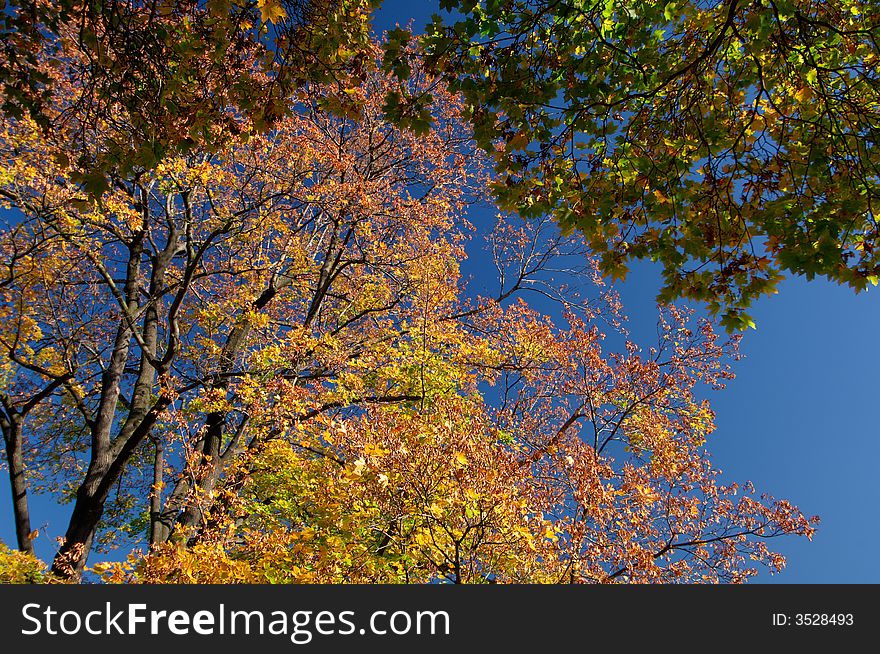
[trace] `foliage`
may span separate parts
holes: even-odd
[[[755,298],[773,292],[784,272],[826,277],[860,291],[878,282],[880,267],[876,205],[880,191],[878,139],[880,120],[880,81],[877,76],[880,6],[875,0],[742,0],[638,2],[627,0],[443,0],[442,8],[459,11],[445,21],[436,16],[423,41],[430,62],[467,101],[478,142],[494,155],[499,176],[493,186],[500,206],[530,216],[552,212],[565,230],[580,229],[610,277],[623,278],[632,259],[660,261],[665,277],[660,299],[689,298],[704,301],[733,330],[753,325],[745,310]],[[410,34],[397,29],[386,44],[385,67],[406,76],[397,53]],[[398,112],[424,104],[420,96],[395,93],[388,105]]]
[[[47,581],[48,577],[46,565],[31,554],[9,549],[4,543],[0,541],[0,584],[24,584],[43,583]]]
[[[72,169],[47,156],[65,140],[75,153],[77,140],[45,136],[29,118],[5,120],[0,137],[4,167],[0,194],[22,215],[10,218],[0,244],[9,263],[2,284],[4,395],[19,414],[27,406],[25,437],[18,446],[29,458],[29,473],[43,487],[73,501],[73,514],[61,556],[80,543],[74,560],[80,569],[97,533],[97,523],[109,501],[118,509],[111,525],[121,536],[142,519],[145,495],[158,500],[166,480],[173,486],[165,506],[150,506],[152,540],[167,539],[183,511],[185,523],[199,520],[199,497],[210,498],[212,485],[231,461],[264,435],[262,422],[278,411],[291,422],[350,405],[431,396],[434,386],[456,382],[421,374],[428,360],[443,368],[442,353],[428,351],[421,340],[444,326],[434,313],[453,299],[465,221],[460,216],[474,189],[482,186],[481,164],[457,115],[457,102],[447,94],[437,94],[436,129],[419,137],[384,122],[380,106],[392,82],[374,72],[352,99],[359,107],[357,119],[326,111],[325,105],[335,86],[313,84],[299,90],[296,109],[268,134],[229,144],[217,153],[208,148],[165,158],[149,170],[112,173],[112,188],[93,201],[83,192]],[[56,96],[75,104],[77,79],[71,79],[69,94]]]
[[[108,2],[25,0],[8,3],[0,20],[0,82],[3,94],[2,112],[17,119],[30,117],[49,138],[55,133],[77,141],[76,153],[59,150],[54,156],[65,165],[72,161],[80,168],[78,180],[95,196],[108,189],[109,173],[148,169],[168,155],[184,154],[197,147],[217,150],[246,130],[264,131],[288,111],[289,93],[305,82],[337,81],[342,89],[356,86],[367,58],[370,0],[230,0],[145,2],[137,0],[116,0]],[[76,88],[76,96],[63,98],[67,111],[57,112],[58,93],[67,93]],[[63,89],[59,77],[73,85]]]
[[[618,352],[603,350],[600,323],[618,331],[623,314],[579,236],[563,234],[544,218],[522,220],[502,212],[487,236],[487,262],[499,275],[469,286],[461,270],[472,231],[465,211],[485,198],[488,162],[476,146],[460,100],[422,66],[413,47],[399,46],[408,80],[379,71],[380,45],[369,45],[357,89],[331,79],[300,84],[269,128],[260,117],[233,110],[225,126],[248,138],[197,140],[136,163],[125,154],[90,184],[95,161],[84,141],[101,149],[134,123],[124,111],[114,120],[96,119],[91,105],[81,103],[87,79],[78,73],[89,53],[61,42],[68,65],[55,69],[50,50],[36,57],[52,71],[52,92],[39,111],[61,119],[50,134],[30,112],[6,113],[0,123],[0,196],[5,208],[0,247],[0,396],[10,480],[71,503],[70,519],[51,571],[60,578],[78,580],[93,549],[143,544],[129,568],[98,567],[109,581],[290,582],[498,582],[743,581],[759,563],[778,571],[784,562],[765,542],[782,534],[812,535],[814,524],[790,504],[720,483],[703,447],[714,419],[699,390],[724,385],[738,339],[723,343],[707,322],[695,325],[686,312],[667,306],[660,315],[657,346],[646,351],[625,340]],[[398,124],[387,119],[388,97],[399,91],[426,104]],[[28,507],[20,502],[12,512],[23,547],[30,542]],[[261,70],[262,54],[239,51],[246,69]],[[571,282],[594,281],[588,296]]]
[[[302,425],[294,439],[270,439],[232,470],[211,515],[211,524],[190,548],[169,543],[130,563],[128,578],[147,583],[187,582],[336,583],[494,583],[743,582],[758,564],[780,571],[785,560],[767,548],[766,539],[783,534],[813,535],[813,524],[787,502],[756,495],[751,485],[722,485],[702,445],[713,427],[711,410],[691,395],[695,379],[718,385],[731,374],[719,360],[726,352],[706,323],[694,334],[675,311],[665,315],[659,347],[644,353],[630,345],[625,355],[602,355],[599,332],[570,316],[571,330],[557,331],[524,306],[516,306],[503,318],[518,335],[539,333],[540,348],[531,347],[501,375],[519,389],[494,406],[478,394],[450,394],[422,408],[383,405],[356,416]],[[115,580],[126,579],[124,568],[115,567]]]

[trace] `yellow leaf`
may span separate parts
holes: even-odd
[[[805,86],[798,89],[794,94],[794,96],[798,101],[803,102],[811,98],[813,94],[811,87]]]
[[[279,0],[258,0],[258,6],[261,12],[262,19],[263,23],[268,22],[277,23],[286,17],[286,12],[281,6]]]
[[[663,192],[658,189],[653,191],[653,193],[657,200],[661,203],[669,203],[670,201],[668,197],[663,194]]]

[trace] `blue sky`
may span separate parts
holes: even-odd
[[[875,470],[880,457],[877,392],[873,385],[880,361],[876,332],[880,322],[880,288],[857,296],[849,289],[821,280],[788,279],[780,287],[779,295],[758,301],[752,312],[759,328],[746,333],[741,349],[746,357],[735,365],[736,378],[726,390],[707,394],[716,413],[718,429],[708,443],[714,462],[730,481],[752,480],[758,489],[792,501],[808,515],[818,514],[822,521],[812,543],[800,538],[779,539],[772,545],[788,557],[788,567],[780,576],[760,575],[760,582],[821,583],[880,583],[880,567],[875,552],[880,530],[877,507],[880,503],[880,488]],[[656,314],[654,298],[659,288],[659,268],[650,264],[636,265],[627,281],[617,285],[630,321],[628,326],[635,341],[649,344],[655,332]],[[386,0],[375,21],[378,30],[414,19],[418,29],[436,8],[436,1]],[[50,523],[49,535],[62,536],[69,506],[60,510],[45,499],[31,496],[33,527]],[[10,511],[8,481],[0,482],[0,539],[11,544],[15,540]],[[37,552],[48,558],[52,553],[51,540],[40,536]],[[483,228],[492,214],[480,211],[470,218]],[[475,257],[468,267],[477,276],[481,271]]]
[[[877,392],[873,384],[880,360],[875,328],[880,324],[880,297],[877,291],[856,295],[849,289],[821,280],[788,279],[781,285],[777,296],[760,300],[752,311],[758,330],[749,330],[740,346],[745,358],[734,365],[737,378],[723,391],[707,394],[717,415],[717,430],[707,444],[716,464],[729,480],[752,480],[759,490],[790,500],[808,515],[818,514],[822,520],[812,542],[800,538],[778,539],[772,545],[788,557],[788,568],[780,575],[761,574],[761,582],[850,583],[880,582],[880,569],[875,552],[880,529],[877,519],[880,494],[876,470],[880,452],[877,422]],[[654,327],[652,299],[659,288],[657,269],[646,264],[618,288],[631,319],[632,335],[649,337]]]

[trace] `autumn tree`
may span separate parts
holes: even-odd
[[[450,17],[435,20],[422,41],[430,67],[466,98],[478,142],[495,156],[499,175],[494,186],[500,206],[530,216],[552,213],[563,228],[583,231],[608,276],[624,277],[633,259],[661,261],[666,279],[660,299],[689,298],[706,302],[730,330],[752,325],[746,309],[755,298],[772,292],[784,273],[825,276],[860,291],[878,280],[874,205],[877,192],[877,5],[855,0],[816,3],[797,0],[635,3],[624,0],[441,1]],[[245,2],[45,2],[11,2],[0,20],[2,109],[9,117],[31,116],[48,136],[72,114],[52,114],[53,68],[76,67],[80,126],[102,122],[101,139],[85,128],[60,132],[79,141],[77,174],[91,195],[105,190],[111,170],[145,166],[197,146],[215,148],[241,136],[237,116],[246,116],[253,131],[267,130],[290,107],[285,98],[302,83],[335,80],[342,86],[328,102],[346,106],[363,76],[372,0],[252,0]],[[428,129],[430,92],[391,89],[385,111],[395,123],[417,131]],[[394,30],[386,46],[386,68],[406,78],[408,30]]]
[[[634,2],[627,0],[442,0],[439,5],[452,13],[434,19],[421,42],[431,63],[466,100],[478,142],[494,155],[498,175],[493,185],[500,206],[530,216],[552,213],[564,230],[579,229],[601,260],[603,273],[621,279],[634,259],[648,259],[662,263],[664,278],[661,300],[688,298],[704,301],[733,330],[753,324],[745,311],[755,298],[773,292],[783,273],[823,276],[861,291],[880,277],[877,221],[880,105],[877,63],[880,52],[880,5],[872,0],[745,0]],[[385,65],[404,78],[407,67],[397,54],[412,34],[402,29],[394,31],[386,48]],[[392,115],[423,109],[425,97],[397,92],[388,101]]]
[[[368,59],[370,0],[172,0],[168,1],[114,0],[96,3],[79,0],[17,0],[5,4],[0,19],[0,85],[3,113],[15,119],[29,117],[49,137],[56,133],[77,141],[76,164],[71,170],[94,196],[107,188],[111,171],[125,175],[137,168],[148,168],[168,155],[182,155],[195,148],[218,150],[246,128],[262,132],[289,111],[288,96],[302,83],[335,80],[347,88],[357,87]],[[62,70],[76,85],[59,87],[53,71]],[[58,100],[64,103],[67,110],[58,112]],[[72,153],[57,152],[62,161]]]
[[[744,582],[759,564],[779,571],[785,560],[768,548],[767,540],[782,534],[812,535],[814,525],[789,503],[756,495],[751,485],[723,484],[707,458],[704,441],[713,428],[713,412],[693,395],[697,380],[719,386],[731,374],[722,360],[736,344],[722,344],[706,322],[692,330],[682,314],[670,310],[661,317],[658,346],[643,352],[630,343],[622,354],[603,354],[601,333],[569,313],[563,330],[519,302],[480,319],[494,325],[479,363],[470,357],[456,362],[463,383],[424,402],[391,404],[300,425],[293,439],[271,438],[241,460],[227,479],[208,526],[190,547],[168,544],[132,561],[129,573],[119,566],[108,568],[109,579],[147,582],[344,583],[501,583]],[[478,391],[486,382],[504,388],[504,392]]]
[[[315,416],[338,405],[385,402],[415,396],[411,371],[401,362],[386,374],[363,372],[382,367],[408,333],[419,294],[448,293],[443,282],[454,270],[463,222],[458,217],[482,173],[451,97],[438,95],[438,129],[420,138],[383,122],[380,106],[392,82],[375,73],[351,95],[358,115],[324,110],[337,85],[304,86],[294,99],[297,108],[268,135],[256,134],[245,143],[232,142],[217,153],[209,149],[167,157],[151,167],[111,173],[112,188],[92,200],[68,162],[50,157],[62,139],[46,137],[28,117],[4,122],[2,197],[17,212],[2,233],[5,254],[3,347],[7,412],[27,433],[10,439],[13,463],[30,450],[32,465],[46,473],[47,485],[74,499],[71,520],[52,570],[58,575],[79,576],[102,523],[107,536],[137,527],[144,496],[150,496],[148,524],[151,543],[164,542],[176,529],[200,524],[203,507],[225,467],[263,435],[261,414],[287,410],[292,421]],[[29,530],[24,506],[16,515],[22,532]],[[60,76],[56,83],[74,85],[76,80]]]
[[[461,270],[472,228],[464,215],[469,204],[486,200],[487,172],[458,98],[422,66],[414,49],[405,50],[407,82],[378,70],[379,46],[369,46],[357,89],[345,79],[316,80],[298,86],[271,128],[245,112],[230,112],[232,138],[168,149],[141,161],[124,156],[93,182],[92,143],[101,151],[129,125],[123,107],[98,120],[82,98],[81,50],[73,41],[64,52],[71,64],[55,67],[51,49],[39,60],[54,92],[40,107],[56,128],[48,134],[30,113],[6,114],[0,126],[0,197],[5,205],[0,286],[0,401],[20,554],[4,556],[15,579],[44,574],[27,553],[34,535],[26,501],[28,488],[71,502],[70,519],[51,569],[55,577],[78,580],[92,551],[119,543],[144,545],[131,570],[105,569],[108,580],[493,582],[740,581],[750,576],[752,559],[778,570],[784,562],[764,541],[785,534],[812,535],[812,523],[790,504],[722,485],[708,462],[704,441],[712,429],[712,413],[699,396],[700,384],[723,384],[736,341],[723,344],[707,322],[697,327],[673,307],[664,310],[656,348],[644,352],[630,342],[617,354],[603,350],[600,323],[615,332],[622,316],[614,294],[601,287],[601,269],[588,257],[589,241],[562,233],[546,216],[523,221],[502,212],[488,235],[487,258],[498,278],[469,285]],[[426,100],[419,110],[388,121],[389,97],[397,93]],[[590,278],[598,288],[578,290]]]

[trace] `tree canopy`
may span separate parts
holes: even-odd
[[[423,50],[397,30],[381,45],[366,38],[368,2],[262,2],[20,3],[4,15],[4,111],[0,119],[0,411],[18,549],[0,548],[0,577],[14,581],[79,580],[96,553],[117,546],[135,548],[128,564],[92,567],[107,581],[172,582],[738,582],[785,563],[769,542],[780,535],[812,536],[816,519],[745,484],[724,483],[707,454],[715,416],[702,394],[730,380],[739,337],[719,337],[712,324],[670,304],[659,309],[656,343],[636,344],[620,328],[624,310],[603,280],[612,250],[625,258],[665,243],[647,222],[626,248],[585,228],[589,208],[605,231],[618,211],[677,222],[680,205],[697,214],[713,203],[696,172],[651,187],[662,176],[646,163],[658,114],[639,113],[636,85],[618,119],[639,139],[609,143],[589,176],[578,173],[579,156],[557,148],[566,122],[535,102],[549,61],[529,52],[504,55],[535,61],[534,88],[519,114],[483,98],[470,65],[509,37],[453,55],[475,19],[427,35]],[[28,494],[37,491],[71,507],[50,571],[35,561]],[[573,18],[554,3],[532,25],[551,25],[544,49],[560,47]],[[496,274],[476,288],[463,273],[469,243],[485,238],[485,267]],[[463,10],[521,20],[533,3],[462,5]],[[751,298],[737,271],[713,300],[719,307]],[[467,210],[477,204],[493,208],[498,220],[475,231]],[[671,175],[678,146],[668,145],[654,165]],[[655,38],[658,61],[671,58],[672,36]],[[717,153],[709,147],[703,171],[720,171]],[[584,134],[592,108],[571,124]],[[575,196],[574,182],[597,185]],[[532,42],[524,30],[511,43]]]
[[[612,0],[443,0],[440,6],[455,13],[435,18],[422,42],[430,64],[465,98],[478,142],[494,155],[498,174],[493,186],[500,206],[531,216],[552,213],[563,228],[581,230],[609,276],[624,277],[631,260],[648,259],[662,263],[664,274],[663,300],[686,298],[704,301],[733,330],[753,325],[745,310],[756,297],[773,292],[783,273],[823,276],[861,291],[880,277],[877,222],[880,104],[877,62],[880,55],[880,5],[871,0],[739,0],[652,2]],[[386,66],[405,76],[396,53],[411,34],[397,29],[386,47]],[[421,99],[397,93],[391,106],[417,107]]]
[[[288,112],[290,93],[307,81],[337,81],[339,94],[358,85],[368,53],[370,0],[208,0],[172,0],[168,1],[114,0],[102,2],[26,0],[10,2],[0,17],[0,83],[3,113],[16,118],[29,117],[48,135],[59,132],[77,141],[76,159],[78,179],[93,196],[109,188],[111,173],[152,167],[167,154],[182,154],[196,147],[216,149],[242,135],[242,130],[263,131]],[[64,97],[65,111],[57,111],[60,78],[67,82],[66,94],[75,89],[75,97]],[[64,164],[71,153],[57,152],[55,156]]]

